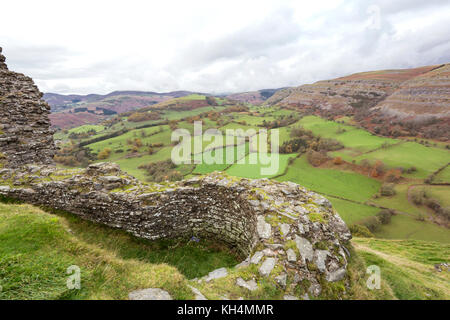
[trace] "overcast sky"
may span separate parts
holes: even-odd
[[[362,71],[393,68],[405,68],[450,62],[450,0],[391,0],[369,1],[358,0],[308,1],[253,0],[157,1],[73,0],[45,1],[1,0],[0,41],[10,69],[32,76],[42,91],[61,93],[106,93],[116,90],[131,90],[160,91],[187,90],[216,93],[248,91],[258,89],[300,85]]]

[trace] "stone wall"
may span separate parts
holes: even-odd
[[[259,273],[254,276],[290,279],[294,284],[306,279],[311,283],[310,294],[318,297],[321,291],[320,278],[330,282],[344,280],[346,273],[348,253],[346,246],[351,236],[345,224],[332,207],[328,200],[293,183],[280,183],[265,179],[257,180],[239,179],[218,173],[174,183],[142,183],[121,171],[116,164],[102,163],[89,166],[86,170],[64,170],[51,166],[30,165],[17,169],[0,169],[1,186],[0,195],[21,200],[25,202],[68,211],[85,219],[125,230],[138,237],[152,240],[196,237],[225,243],[244,257],[249,257],[240,265],[245,267],[253,263],[258,265]]]
[[[22,74],[9,71],[5,62],[5,58],[2,54],[2,48],[0,48],[0,165],[5,165],[9,167],[17,167],[29,163],[34,163],[47,164],[52,163],[55,150],[49,118],[50,108],[48,104],[41,99],[43,95],[34,83],[32,79]]]

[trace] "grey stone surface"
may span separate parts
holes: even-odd
[[[226,268],[220,268],[210,272],[205,278],[204,280],[207,282],[211,281],[212,280],[219,279],[227,276],[228,274],[228,272]]]
[[[246,281],[239,277],[236,281],[236,285],[237,285],[241,287],[245,288],[251,291],[257,290],[258,288],[258,286],[255,280],[250,280]]]
[[[129,299],[132,300],[172,300],[172,298],[168,292],[159,288],[150,288],[146,289],[138,290],[129,293]]]
[[[342,280],[345,276],[346,274],[346,270],[345,268],[341,268],[333,272],[327,273],[326,278],[327,281],[330,282],[334,282]]]
[[[313,260],[314,252],[313,248],[309,240],[299,236],[296,236],[295,240],[296,244],[301,256],[302,260],[304,263]]]
[[[261,215],[260,214],[257,218],[257,230],[258,234],[261,239],[266,239],[270,238],[271,234],[271,225],[266,222],[265,220],[265,216]]]
[[[280,231],[281,235],[285,236],[289,233],[290,229],[290,225],[286,224],[287,223],[284,223],[280,224]]]
[[[250,263],[254,264],[258,264],[261,260],[263,258],[264,254],[262,251],[257,251],[252,257],[250,261]]]
[[[43,94],[39,90],[31,78],[19,73],[9,71],[5,62],[5,58],[2,54],[2,48],[0,48],[0,168],[2,164],[9,167],[19,167],[26,164],[36,163],[37,164],[52,164],[56,148],[53,139],[53,131],[50,127],[50,122],[49,117],[50,111],[50,107],[42,98]]]
[[[286,252],[287,256],[287,260],[290,262],[296,262],[297,260],[297,256],[294,250],[292,249],[288,249]]]
[[[326,260],[329,255],[330,257],[330,252],[326,250],[316,250],[314,254],[314,261],[319,270],[319,271],[323,273],[327,271],[326,266]]]
[[[292,295],[284,295],[283,300],[299,300],[298,298]]]
[[[276,264],[277,260],[276,258],[266,258],[259,269],[259,273],[264,277],[269,276]]]

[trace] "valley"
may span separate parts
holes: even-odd
[[[450,182],[447,173],[450,160],[449,143],[412,137],[387,137],[373,134],[357,124],[352,116],[339,116],[328,119],[300,110],[278,106],[255,105],[219,98],[207,107],[198,102],[205,100],[206,96],[192,95],[162,102],[135,112],[158,113],[158,120],[128,121],[129,113],[120,114],[95,126],[82,126],[56,132],[55,137],[61,149],[56,158],[63,167],[75,167],[82,164],[76,159],[82,152],[89,162],[112,161],[118,163],[123,170],[143,181],[181,180],[216,171],[223,171],[232,176],[247,178],[265,178],[294,182],[328,197],[347,224],[362,226],[377,238],[421,240],[450,243],[448,200],[450,196]],[[234,163],[216,164],[188,164],[176,166],[170,163],[171,151],[174,145],[171,140],[171,132],[179,127],[193,132],[193,121],[202,121],[204,130],[214,128],[225,134],[227,129],[266,129],[270,131],[277,127],[280,133],[280,146],[285,145],[281,150],[278,173],[269,176],[261,175],[260,170],[263,164],[238,164],[239,160],[247,160],[251,154],[247,143],[244,156],[233,159]],[[411,192],[421,190],[423,200],[413,202]],[[297,149],[291,143],[296,140],[301,141],[305,146]],[[207,145],[206,141],[203,145],[204,153]],[[222,151],[225,158],[226,152],[225,147]]]

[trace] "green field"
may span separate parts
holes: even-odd
[[[140,166],[151,162],[155,162],[167,160],[171,158],[172,147],[166,147],[161,149],[155,153],[151,155],[145,155],[138,157],[133,157],[114,161],[121,166],[119,167],[124,171],[130,174],[143,181],[147,180],[144,170],[137,168]]]
[[[420,208],[412,204],[408,199],[408,189],[412,185],[408,184],[397,184],[395,187],[396,195],[387,197],[386,196],[375,199],[371,199],[370,203],[371,202],[381,206],[386,207],[418,216],[426,212],[423,208]]]
[[[378,190],[380,186],[380,182],[360,174],[329,169],[316,168],[309,164],[305,156],[302,156],[294,161],[292,165],[288,169],[286,174],[276,179],[280,181],[289,181],[297,183],[316,192],[337,197],[363,202],[372,197]]]
[[[333,121],[328,121],[315,116],[309,116],[302,118],[298,123],[307,130],[311,130],[315,135],[319,135],[325,138],[330,138],[335,139],[342,143],[344,147],[352,149],[355,154],[370,151],[379,148],[385,144],[389,144],[387,145],[398,143],[398,140],[375,136],[365,130],[356,128],[352,126],[340,124]]]
[[[239,157],[238,150],[239,147],[236,146],[231,148],[224,148],[217,150],[213,150],[203,153],[203,158],[207,153],[214,157],[215,157],[217,152],[220,152],[222,156],[221,159],[222,164],[206,164],[205,161],[201,164],[197,164],[193,172],[195,174],[205,174],[210,173],[216,171],[224,171],[234,163],[241,159],[241,157]],[[249,146],[247,142],[244,147],[244,151],[243,158],[249,153]],[[227,159],[233,159],[233,163],[227,163]]]
[[[448,166],[438,174],[433,181],[433,183],[446,183],[450,184],[450,165],[446,165]]]
[[[441,205],[441,206],[450,208],[450,198],[449,194],[450,186],[427,186],[425,190],[429,195],[430,197],[435,199],[438,200]]]
[[[293,124],[279,128],[280,146],[291,139],[291,129],[300,126],[312,131],[314,135],[337,140],[343,144],[343,149],[327,153],[332,158],[339,156],[345,161],[359,164],[366,158],[371,164],[380,159],[384,164],[386,169],[401,167],[407,169],[413,166],[418,170],[410,174],[404,173],[402,181],[395,185],[396,194],[392,196],[378,196],[383,181],[352,171],[350,166],[327,168],[317,168],[308,163],[305,155],[280,155],[280,166],[275,174],[261,174],[262,163],[249,164],[249,146],[247,142],[244,160],[247,164],[225,163],[226,153],[221,154],[223,164],[208,164],[204,163],[179,166],[175,169],[186,177],[218,171],[226,171],[229,175],[250,178],[275,178],[280,181],[292,181],[328,197],[339,213],[348,224],[361,223],[365,218],[376,215],[381,209],[373,206],[389,208],[407,214],[394,216],[391,225],[383,226],[377,236],[395,239],[403,238],[442,241],[448,241],[448,231],[436,225],[415,220],[415,218],[428,216],[431,211],[423,206],[417,206],[408,200],[408,189],[411,185],[422,184],[425,178],[449,162],[450,153],[441,142],[438,147],[427,147],[415,142],[375,136],[367,131],[351,125],[352,119],[348,117],[338,119],[340,123],[323,119],[316,116],[306,116]],[[171,131],[168,125],[132,130],[120,136],[88,145],[93,152],[97,153],[109,147],[112,151],[108,159],[97,161],[113,161],[118,163],[124,171],[144,181],[149,180],[144,169],[138,169],[141,165],[170,159],[172,150]],[[210,128],[216,128],[224,134],[227,129],[254,129],[257,135],[263,121],[269,122],[291,114],[298,115],[296,112],[272,107],[249,106],[253,115],[240,112],[222,114],[217,122],[203,117],[203,133]],[[225,107],[213,106],[186,111],[167,110],[161,111],[162,119],[179,120],[176,127],[186,129],[192,134],[194,126],[187,118],[212,110],[219,112]],[[205,155],[210,152],[213,157],[223,149],[207,150],[211,148],[220,148],[228,143],[225,136],[213,145],[210,141],[203,140],[201,151]],[[130,129],[146,123],[129,123],[123,118],[120,122],[99,132],[95,137],[124,128]],[[433,196],[444,205],[448,203],[450,191],[448,186],[432,189]],[[137,138],[141,139],[143,145],[136,153],[132,154],[126,140],[133,140]],[[450,171],[448,167],[435,177],[434,183],[448,182]],[[163,148],[154,148],[155,153],[149,156],[147,144],[163,143]],[[83,126],[72,130],[77,133],[91,128],[102,129],[102,126]],[[191,139],[191,152],[195,154],[194,145],[203,137],[198,136]],[[199,96],[193,95],[182,99],[197,100]],[[231,144],[243,143],[235,139]],[[218,127],[219,121],[227,125]],[[258,145],[255,151],[262,152]],[[237,123],[245,120],[246,125]],[[142,137],[143,130],[147,136]],[[158,133],[160,127],[164,130]],[[235,156],[234,163],[238,160]]]
[[[234,176],[246,178],[270,178],[282,174],[286,169],[288,165],[290,159],[296,156],[295,154],[279,154],[279,161],[278,170],[273,174],[261,174],[263,168],[269,169],[270,165],[265,163],[258,158],[263,153],[253,153],[246,156],[244,160],[245,164],[240,164],[238,163],[233,165],[226,171],[229,175]],[[256,164],[250,164],[250,157],[257,156]],[[267,153],[262,156],[266,157]]]
[[[375,234],[378,238],[391,239],[411,239],[429,241],[433,241],[450,244],[450,231],[444,227],[440,227],[435,224],[429,222],[419,221],[408,215],[400,214],[392,217],[390,224],[382,226],[380,231],[376,232]]]
[[[82,126],[81,126],[68,130],[69,133],[81,133],[86,132],[91,130],[95,130],[96,132],[100,132],[104,130],[106,128],[102,125],[84,125]]]
[[[426,147],[420,144],[412,142],[406,142],[385,149],[381,149],[355,158],[358,163],[363,159],[368,159],[373,161],[380,160],[386,165],[394,168],[398,167],[409,168],[413,166],[417,168],[417,171],[409,175],[411,177],[424,179],[450,161],[450,152],[447,150],[430,147]]]
[[[381,209],[374,207],[362,204],[360,204],[332,197],[328,197],[334,207],[341,217],[346,223],[348,225],[354,224],[370,216],[375,216]]]

